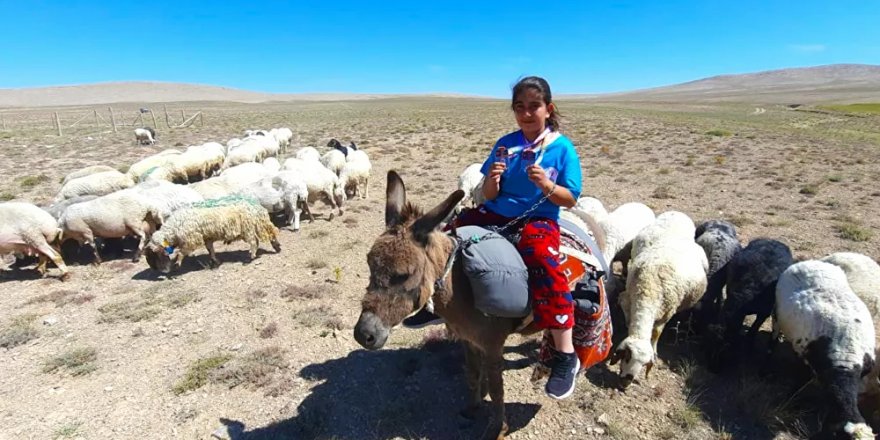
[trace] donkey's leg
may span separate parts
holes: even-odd
[[[471,419],[475,418],[483,402],[484,393],[482,392],[481,385],[484,381],[483,355],[478,348],[463,340],[465,351],[465,371],[467,383],[470,394],[467,408],[462,411],[461,415],[466,418]]]
[[[501,440],[505,438],[509,428],[506,419],[504,403],[503,370],[504,363],[503,354],[503,350],[504,338],[499,343],[489,346],[485,355],[485,359],[489,386],[489,393],[492,401],[493,417],[487,437]]]

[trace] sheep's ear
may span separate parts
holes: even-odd
[[[616,350],[612,355],[609,361],[610,365],[616,365],[619,361],[623,360],[625,363],[630,361],[632,356],[631,351],[629,347],[621,347]]]
[[[443,220],[448,217],[451,212],[464,196],[464,191],[460,190],[456,190],[442,202],[430,211],[422,216],[413,223],[412,232],[415,239],[423,244],[427,244],[427,237],[434,229],[438,227]]]
[[[401,212],[406,202],[406,195],[404,183],[399,175],[394,170],[390,170],[387,175],[386,204],[385,218],[386,228],[390,228],[399,224],[401,219]]]

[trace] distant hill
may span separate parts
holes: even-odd
[[[0,89],[0,107],[33,107],[104,104],[115,103],[147,103],[168,102],[217,101],[251,103],[274,101],[328,101],[374,99],[401,96],[405,95],[369,94],[335,94],[331,93],[309,94],[276,94],[255,92],[231,88],[194,84],[163,82],[111,82],[105,83],[50,87],[11,89]],[[446,94],[427,94],[419,96],[429,96],[460,97],[464,95]]]
[[[745,102],[791,104],[808,104],[824,102],[880,102],[880,66],[855,64],[837,64],[812,67],[784,69],[744,74],[716,76],[675,85],[612,94],[580,96],[585,99],[613,101],[725,102]]]

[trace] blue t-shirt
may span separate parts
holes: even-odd
[[[495,152],[499,146],[505,146],[509,152],[507,169],[501,177],[500,192],[495,199],[485,202],[485,206],[491,211],[506,217],[517,217],[530,208],[543,197],[543,193],[527,176],[522,158],[522,149],[518,148],[528,143],[520,130],[504,136],[496,142],[489,156],[482,165],[481,172],[487,176],[491,166],[495,161]],[[542,167],[549,178],[555,178],[557,185],[568,189],[576,200],[581,192],[581,171],[579,159],[571,141],[563,135],[554,132],[549,135],[558,137],[535,151],[537,158],[536,163]],[[547,199],[529,215],[533,217],[542,217],[558,220],[560,207]]]

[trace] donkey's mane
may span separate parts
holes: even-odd
[[[420,207],[411,202],[406,202],[400,214],[400,224],[406,224],[415,220],[423,215],[424,215],[424,210]]]

